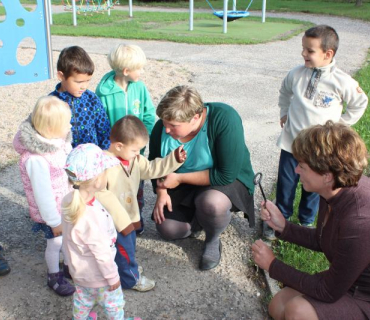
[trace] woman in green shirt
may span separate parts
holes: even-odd
[[[153,181],[153,186],[157,194],[157,199],[152,217],[161,236],[169,240],[185,238],[200,229],[204,229],[206,235],[204,251],[199,265],[201,270],[210,270],[220,263],[222,247],[219,237],[229,224],[231,217],[230,211],[243,211],[248,218],[250,226],[254,227],[254,201],[253,196],[254,188],[253,179],[254,175],[250,160],[250,155],[244,140],[244,132],[241,118],[233,108],[225,104],[219,103],[203,103],[199,93],[193,88],[186,86],[179,86],[169,90],[159,104],[157,110],[158,120],[151,134],[149,160],[165,156],[182,144],[187,152],[187,159],[181,168],[174,173],[167,175],[165,179]]]

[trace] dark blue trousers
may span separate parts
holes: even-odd
[[[136,285],[139,278],[138,265],[135,258],[136,248],[136,232],[132,231],[131,233],[124,237],[121,233],[118,233],[116,244],[117,251],[115,259],[117,265],[120,278],[121,285],[123,289],[129,289]]]
[[[289,219],[293,213],[293,204],[297,186],[299,179],[299,175],[295,171],[296,166],[298,165],[298,161],[294,158],[292,154],[286,151],[281,150],[278,173],[278,177],[276,199],[276,204],[286,219]],[[317,193],[307,192],[302,187],[302,194],[299,206],[299,213],[298,217],[301,224],[310,224],[314,222],[318,210],[319,202],[319,196]]]

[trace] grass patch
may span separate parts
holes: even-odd
[[[259,17],[251,17],[247,19],[240,19],[228,24],[228,34],[222,34],[222,20],[207,14],[194,14],[194,31],[188,31],[188,25],[189,17],[187,13],[143,12],[136,12],[133,20],[127,16],[127,12],[115,10],[111,12],[110,17],[106,14],[82,15],[78,15],[78,27],[72,25],[72,13],[55,14],[53,17],[53,24],[51,28],[52,35],[86,36],[149,40],[160,40],[200,44],[253,44],[266,42],[274,40],[283,40],[291,37],[305,30],[312,24],[296,20],[276,19],[270,19],[269,22],[262,24]]]
[[[301,0],[269,0],[266,5],[267,11],[288,12],[298,12],[331,15],[340,16],[370,21],[370,0],[363,0],[363,5],[360,7],[356,7],[354,1],[342,0],[317,0],[313,1]],[[134,6],[152,6],[176,8],[189,8],[189,1],[176,1],[172,2],[164,1],[159,2],[133,1]],[[194,3],[195,8],[200,8],[209,9],[211,14],[212,11],[205,0],[195,0]],[[210,0],[211,3],[215,10],[223,10],[223,0]],[[262,0],[254,0],[250,7],[250,11],[262,9]],[[245,10],[249,3],[249,0],[245,1],[237,1],[237,10]],[[26,4],[35,4],[36,0],[21,0],[21,3]],[[51,0],[52,4],[56,5],[60,5],[64,2],[61,0]],[[121,1],[121,6],[128,4]],[[233,7],[229,2],[229,10]],[[268,21],[270,19],[267,14]]]
[[[314,274],[325,270],[329,268],[329,263],[324,254],[320,252],[316,252],[288,242],[280,240],[276,240],[272,245],[274,252],[278,259],[291,266],[299,270],[310,274]],[[296,195],[294,203],[294,213],[291,219],[293,223],[298,223],[298,210],[299,202],[301,198],[301,184],[299,183],[296,191]],[[315,223],[316,226],[316,220]]]
[[[368,151],[370,151],[370,129],[369,125],[370,121],[370,111],[369,106],[365,111],[364,115],[362,117],[353,127],[359,134],[364,140],[367,147]],[[354,77],[359,83],[361,87],[368,97],[370,96],[370,52],[369,50],[367,60],[364,66],[356,73]],[[370,166],[369,164],[365,174],[370,175]]]
[[[369,1],[365,1],[361,7],[356,7],[353,2],[341,1],[323,1],[315,0],[317,1],[297,0],[268,0],[266,6],[267,11],[288,12],[298,12],[329,15],[342,16],[356,19],[360,19],[370,21],[370,5]],[[185,1],[171,2],[140,2],[133,2],[137,5],[146,6],[161,6],[183,8],[188,8],[189,4]],[[250,11],[257,10],[262,10],[262,0],[254,0],[249,9]],[[212,13],[212,11],[205,0],[195,0],[194,3],[195,8],[209,8]],[[223,10],[223,0],[210,0],[211,3],[215,10]],[[243,1],[237,1],[237,10],[245,10],[250,0],[242,2]],[[233,5],[229,2],[229,9],[230,11]]]

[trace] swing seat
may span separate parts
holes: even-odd
[[[228,22],[236,20],[242,18],[247,17],[251,14],[247,11],[227,11],[227,20]],[[225,11],[217,11],[213,12],[214,15],[223,20],[224,12]]]

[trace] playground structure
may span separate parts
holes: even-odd
[[[81,13],[85,14],[97,12],[98,13],[103,13],[113,8],[114,6],[119,4],[119,0],[80,0],[76,4],[76,10],[78,14],[82,14]],[[66,11],[73,11],[73,5],[68,1],[70,0],[66,0],[66,3],[62,2],[64,6]]]
[[[37,5],[35,10],[30,12],[23,7],[18,0],[2,0],[6,15],[4,20],[0,22],[0,86],[21,83],[27,83],[41,81],[53,78],[52,58],[49,15],[49,0],[37,0]],[[23,64],[18,59],[17,52],[24,49],[23,46],[27,47],[31,41],[36,45],[35,53],[32,59]]]
[[[231,11],[227,11],[227,22],[229,22],[242,18],[247,17],[251,14],[248,11],[249,7],[252,5],[253,1],[254,0],[250,0],[250,2],[246,9],[243,11],[237,11],[236,8],[236,0],[233,0],[233,10]],[[209,0],[206,0],[206,1],[212,10],[214,15],[221,19],[223,19],[223,16],[224,12],[222,11],[216,11],[212,5]]]
[[[110,10],[114,8],[115,5],[119,5],[119,0],[78,0],[78,4],[75,0],[71,0],[73,4],[70,4],[69,0],[66,0],[66,3],[63,2],[66,11],[72,11],[73,15],[72,14],[73,25],[77,27],[77,14],[85,14],[102,13],[107,12],[110,16]],[[129,0],[129,14],[132,18],[132,0]],[[50,15],[51,17],[51,12]]]
[[[222,18],[223,22],[223,33],[227,34],[227,25],[228,21],[232,21],[241,18],[249,16],[248,10],[254,0],[251,0],[245,11],[236,11],[236,0],[233,0],[233,10],[231,11],[228,10],[228,0],[224,0],[223,11],[216,11],[212,6],[209,0],[206,0],[209,5],[213,11],[215,16]],[[193,27],[194,14],[194,0],[189,0],[189,30],[193,32],[194,26]],[[266,0],[262,0],[262,23],[266,22],[265,21],[266,9]]]
[[[76,0],[72,0],[72,5],[69,4],[69,0],[65,0],[67,1],[66,10],[72,10],[73,14],[73,25],[77,27],[77,14],[83,12],[85,13],[90,12],[102,12],[103,9],[108,11],[108,15],[110,15],[110,9],[114,7],[114,5],[119,4],[118,0],[98,0],[97,5],[91,0],[79,0],[79,5],[76,4]],[[249,16],[248,10],[252,4],[254,0],[250,0],[250,2],[245,11],[236,11],[236,0],[233,0],[233,10],[228,12],[228,0],[224,0],[224,6],[223,11],[216,11],[212,6],[209,0],[206,0],[209,5],[212,9],[214,13],[213,14],[223,20],[223,33],[227,33],[227,22],[229,22],[241,18]],[[194,9],[194,0],[189,0],[189,31],[193,31]],[[266,7],[266,0],[262,0],[262,23],[266,22],[265,21]],[[132,18],[133,16],[133,9],[132,0],[129,0],[129,17]],[[101,5],[102,1],[105,4]],[[83,7],[84,2],[85,6]],[[89,4],[91,1],[91,5]]]

